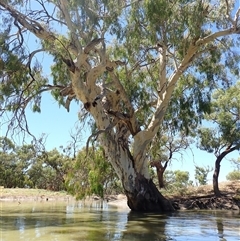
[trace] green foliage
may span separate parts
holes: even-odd
[[[235,170],[227,174],[226,179],[231,181],[240,180],[240,170]]]
[[[79,152],[76,158],[73,163],[72,167],[68,173],[66,180],[66,186],[67,190],[73,195],[75,195],[77,199],[81,199],[85,197],[93,194],[98,195],[102,197],[106,194],[112,194],[122,192],[121,186],[118,181],[118,179],[111,166],[109,162],[105,160],[104,150],[101,148],[98,149],[93,151],[93,150],[89,151],[88,155],[86,157],[86,152],[84,148]]]
[[[219,89],[214,92],[212,97],[211,110],[211,114],[206,115],[206,119],[212,122],[213,128],[200,128],[198,132],[199,140],[199,148],[205,150],[211,153],[213,152],[217,155],[219,155],[224,147],[230,146],[234,146],[238,149],[240,149],[240,122],[239,118],[240,104],[240,82],[237,82],[236,84],[226,89]]]
[[[44,189],[48,189],[54,191],[66,190],[65,189],[65,176],[66,176],[72,162],[70,158],[61,154],[55,149],[52,150],[47,152],[45,152],[39,155],[38,156],[36,160],[31,166],[28,171],[27,174],[29,178],[29,183],[30,187]]]
[[[220,144],[220,140],[217,135],[217,130],[208,128],[202,128],[200,129],[199,129],[198,133],[200,136],[201,137],[200,142],[200,149],[202,149],[208,151],[210,153],[214,152],[218,149]]]
[[[204,76],[194,76],[193,73],[182,76],[179,81],[172,97],[170,103],[168,110],[165,117],[165,122],[170,122],[173,130],[184,130],[187,135],[195,136],[195,130],[204,118],[204,114],[210,113],[211,109],[211,92],[213,88],[215,82],[209,78],[207,82]],[[185,89],[187,85],[189,88]]]
[[[46,87],[47,79],[41,75],[42,67],[36,59],[35,63],[32,59],[28,59],[30,56],[23,45],[24,39],[22,34],[17,38],[14,40],[11,38],[11,32],[14,25],[13,20],[2,16],[6,23],[2,27],[0,33],[0,83],[0,116],[7,112],[12,114],[13,119],[15,120],[8,125],[9,130],[17,126],[23,129],[27,129],[25,125],[26,124],[25,111],[24,111],[27,106],[31,108],[33,112],[41,112],[41,94],[45,91]],[[16,43],[15,40],[20,39]]]
[[[214,92],[213,96],[213,100],[212,107],[213,111],[211,115],[210,114],[209,119],[214,121],[218,124],[219,128],[219,130],[223,139],[234,145],[239,145],[240,143],[240,122],[239,118],[240,106],[240,82],[238,81],[237,83],[230,87],[225,90],[226,89],[220,89]]]
[[[14,145],[15,144],[11,142],[11,140],[5,137],[1,137],[0,140],[0,185],[9,188],[20,187],[18,188],[25,187],[27,180],[28,182],[27,170],[30,164],[33,160],[35,156],[35,153],[31,145],[23,145],[22,147],[18,147]]]
[[[164,174],[164,178],[166,183],[166,188],[169,192],[171,190],[173,191],[186,189],[189,185],[192,185],[192,181],[189,180],[189,172],[187,171],[183,171],[179,170],[173,171],[166,170]]]
[[[62,154],[56,149],[50,151],[38,152],[36,146],[30,145],[17,146],[8,138],[0,137],[0,185],[8,188],[19,187],[28,187],[33,188],[46,189],[54,191],[67,190],[78,198],[82,198],[94,194],[98,195],[102,197],[106,194],[115,194],[122,193],[121,185],[112,168],[109,162],[105,160],[103,149],[100,148],[95,151],[91,150],[87,158],[85,149],[79,152],[75,160],[66,155]]]
[[[212,171],[209,167],[205,167],[195,166],[195,179],[198,181],[199,185],[206,185],[207,183],[207,177],[210,171]]]
[[[51,151],[47,152],[40,153],[35,145],[27,145],[17,146],[8,139],[4,137],[0,137],[0,185],[8,188],[21,187],[25,187],[47,189],[55,191],[65,190],[65,176],[71,164],[71,159],[61,154],[55,149]]]

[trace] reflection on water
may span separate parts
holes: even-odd
[[[154,241],[177,240],[183,241],[188,240],[207,240],[225,241],[240,240],[240,219],[239,212],[207,211],[208,212],[187,211],[170,214],[151,214],[135,213],[125,209],[123,210],[108,206],[106,203],[96,202],[86,206],[82,203],[55,203],[51,202],[35,203],[30,202],[18,204],[17,202],[1,202],[0,207],[1,216],[0,223],[0,241],[16,241],[20,240],[29,241],[95,241],[93,240],[102,241]]]

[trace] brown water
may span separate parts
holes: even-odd
[[[240,217],[239,212],[207,211],[208,212],[186,211],[167,215],[155,214],[142,214],[130,212],[128,209],[119,209],[109,206],[105,203],[94,203],[86,205],[82,203],[63,203],[43,202],[41,203],[27,202],[19,204],[18,202],[0,202],[0,241],[16,241],[20,240],[27,241],[106,241],[139,241],[143,241],[184,240],[229,241],[240,240]]]

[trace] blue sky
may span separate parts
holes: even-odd
[[[40,137],[43,133],[47,135],[46,143],[46,147],[49,151],[54,148],[59,148],[59,146],[66,146],[71,141],[70,134],[78,123],[78,113],[81,106],[73,102],[71,104],[69,113],[63,107],[59,108],[58,103],[52,98],[50,94],[47,93],[42,96],[42,109],[41,113],[32,113],[30,109],[27,110],[27,117],[30,130],[36,137]],[[214,154],[209,154],[196,148],[193,146],[191,151],[189,150],[183,153],[183,158],[176,156],[178,160],[174,160],[167,170],[182,170],[189,171],[191,180],[194,180],[194,167],[196,163],[199,166],[212,167],[214,166],[215,158]],[[222,161],[219,179],[221,181],[225,180],[226,174],[233,170],[231,163],[228,160],[232,158],[237,158],[240,154],[236,151]],[[44,68],[44,72],[48,78],[51,78],[49,74],[49,67],[51,64],[51,58],[45,55],[44,55],[39,58]],[[85,146],[90,131],[85,128],[81,135],[81,147]],[[30,50],[35,48],[39,44],[30,37],[25,43]],[[4,135],[7,126],[1,126],[0,134]],[[212,172],[208,178],[211,183]],[[21,141],[21,138],[16,136],[16,140]]]
[[[28,108],[26,113],[29,126],[30,130],[36,137],[40,137],[43,133],[47,135],[46,142],[45,141],[47,150],[50,150],[54,148],[58,148],[61,146],[67,146],[70,141],[71,141],[70,132],[74,132],[76,125],[79,124],[78,113],[80,109],[80,105],[73,102],[70,107],[70,113],[63,107],[59,107],[58,103],[54,100],[50,94],[45,93],[42,98],[42,109],[41,113],[34,113]],[[182,156],[178,155],[174,156],[174,159],[170,165],[169,164],[168,170],[180,170],[189,171],[191,180],[194,180],[194,169],[195,165],[207,167],[207,166],[214,167],[215,158],[214,154],[208,154],[207,152],[199,150],[193,144],[192,148],[182,153]],[[224,158],[221,164],[221,169],[219,179],[221,181],[225,180],[226,175],[233,170],[233,165],[228,161],[232,158],[237,158],[239,155],[237,151],[236,151],[226,157],[228,158]],[[86,128],[84,128],[81,134],[81,142],[79,143],[80,147],[85,147],[87,139],[91,132]],[[21,144],[21,136],[15,136],[15,140]],[[1,134],[4,134],[6,128],[2,126]],[[208,178],[210,183],[211,181],[212,173],[210,173]],[[28,138],[30,143],[31,138]]]

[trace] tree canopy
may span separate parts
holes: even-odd
[[[220,192],[218,188],[218,178],[220,170],[220,163],[223,159],[226,156],[233,151],[240,150],[240,120],[239,116],[240,110],[240,82],[236,82],[234,85],[226,89],[218,89],[213,93],[211,106],[212,110],[210,114],[206,115],[206,120],[210,121],[210,125],[213,127],[203,128],[199,128],[199,147],[203,150],[213,153],[216,157],[215,165],[215,169],[213,177],[213,185],[216,195],[220,195]]]

